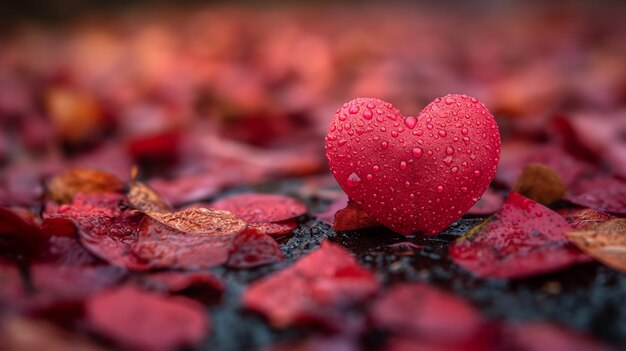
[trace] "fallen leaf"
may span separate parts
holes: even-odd
[[[572,229],[568,223],[558,214],[546,207],[516,193],[511,192],[503,208],[492,217],[472,229],[464,236],[456,240],[449,248],[450,255],[454,262],[480,277],[507,278],[521,278],[559,270],[580,262],[589,262],[589,257],[580,251],[567,240],[565,232]]]
[[[173,211],[171,207],[157,192],[141,181],[131,180],[128,185],[127,197],[129,204],[143,212],[166,213]]]
[[[47,197],[51,200],[61,203],[71,203],[74,196],[79,193],[88,193],[90,194],[122,192],[124,185],[122,181],[112,174],[100,170],[85,168],[71,168],[53,178],[47,185]]]
[[[333,226],[333,230],[337,232],[341,232],[355,230],[378,227],[383,226],[372,218],[366,212],[362,210],[353,202],[350,199],[346,207],[337,211],[334,217]]]
[[[306,205],[300,201],[292,198],[280,195],[248,193],[249,194],[240,194],[234,195],[217,200],[210,205],[211,208],[221,210],[232,212],[240,218],[250,223],[278,222],[294,218],[305,214],[307,211]]]
[[[164,293],[175,293],[188,297],[206,304],[212,304],[218,301],[225,290],[225,284],[216,276],[210,272],[179,272],[172,271],[168,272],[163,272],[151,273],[143,276],[138,279],[141,286],[148,289]]]
[[[254,229],[247,229],[236,236],[232,244],[229,255],[227,266],[232,268],[243,269],[256,267],[272,263],[279,262],[284,260],[284,255],[278,243],[270,236]]]
[[[375,302],[370,312],[371,319],[376,326],[394,334],[412,338],[426,343],[451,344],[459,345],[469,341],[476,335],[484,322],[478,310],[462,299],[424,283],[402,283],[393,286],[379,299]]]
[[[570,189],[570,193],[566,199],[570,202],[577,205],[594,209],[599,211],[624,215],[626,214],[626,182],[620,180],[616,178],[608,176],[601,176],[584,180],[578,182]]]
[[[256,311],[266,316],[274,327],[282,328],[295,324],[311,322],[317,322],[327,326],[333,323],[333,317],[340,313],[342,308],[362,302],[377,292],[380,286],[373,273],[360,266],[354,257],[339,245],[324,241],[318,249],[303,257],[293,265],[269,276],[260,279],[252,283],[243,295],[243,305],[250,310]]]
[[[274,237],[278,237],[290,234],[292,231],[298,227],[298,223],[297,219],[291,219],[283,221],[270,223],[249,223],[247,228],[253,229],[257,231],[268,235]]]
[[[211,235],[215,234],[226,235],[236,234],[244,230],[248,225],[232,213],[227,211],[214,210],[205,208],[190,208],[179,211],[167,213],[153,212],[147,212],[146,214],[157,221],[176,230],[189,234],[202,234]]]
[[[167,297],[137,289],[131,286],[127,286],[103,292],[91,298],[86,305],[86,317],[90,326],[100,334],[113,340],[118,344],[126,348],[155,351],[168,350],[175,350],[185,346],[197,346],[209,331],[210,323],[204,306],[193,300],[182,297]]]
[[[539,163],[532,163],[525,166],[521,174],[513,187],[512,191],[544,205],[548,205],[566,196],[567,188],[560,175],[547,166]]]
[[[572,227],[574,229],[583,229],[589,226],[610,220],[610,219],[615,218],[609,214],[591,209],[568,208],[566,209],[560,209],[556,211],[561,214]]]
[[[79,193],[74,198],[72,204],[59,206],[49,203],[44,213],[44,218],[63,217],[71,220],[77,225],[80,241],[84,247],[96,256],[111,264],[133,270],[143,270],[148,269],[146,263],[132,253],[132,248],[137,240],[137,230],[144,215],[130,211],[121,211],[119,205],[127,200],[123,195],[107,193],[99,194],[89,194]]]
[[[147,216],[141,223],[138,230],[138,238],[131,251],[153,268],[174,268],[199,269],[219,266],[227,261],[232,242],[238,232],[228,231],[223,233],[219,231],[210,233],[204,233],[184,232],[164,224]]]
[[[20,262],[31,260],[40,254],[45,247],[47,239],[37,224],[28,221],[18,214],[10,209],[4,207],[0,207],[0,256]]]
[[[495,192],[492,188],[488,188],[484,194],[481,197],[470,209],[466,214],[478,216],[490,215],[498,211],[502,206],[504,202],[503,196]]]
[[[609,220],[598,224],[588,226],[581,230],[567,231],[567,237],[582,250],[604,264],[622,273],[626,273],[626,219],[620,219]]]

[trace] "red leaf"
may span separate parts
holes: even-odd
[[[80,243],[76,226],[72,221],[66,218],[59,217],[45,218],[40,228],[47,237],[47,244],[40,254],[37,258],[37,262],[43,262],[66,266],[80,266],[97,264],[103,262],[90,252]]]
[[[298,223],[297,219],[291,219],[283,221],[271,223],[249,223],[248,226],[249,229],[253,229],[259,232],[269,235],[273,237],[278,237],[283,236],[289,234],[298,227]]]
[[[560,209],[556,211],[563,216],[573,229],[582,229],[590,225],[599,223],[604,222],[613,218],[614,217],[606,213],[601,212],[591,209],[586,208],[586,209],[575,208],[573,209],[570,208],[566,209]]]
[[[624,215],[626,214],[626,182],[607,176],[603,176],[581,181],[577,183],[570,189],[570,193],[566,200],[577,205],[594,209],[600,211]]]
[[[112,264],[132,270],[144,270],[148,268],[145,263],[132,253],[131,249],[134,245],[137,239],[136,231],[143,216],[132,211],[120,211],[119,204],[125,199],[123,195],[110,193],[98,194],[86,194],[80,193],[75,196],[72,204],[57,207],[49,204],[44,215],[48,217],[64,217],[72,220],[78,226],[80,242],[91,252],[95,255]]]
[[[239,194],[220,199],[210,205],[211,208],[229,211],[246,221],[252,223],[276,222],[286,220],[300,216],[306,213],[307,209],[305,204],[298,200],[281,195],[248,193],[250,194]]]
[[[229,267],[243,269],[256,267],[284,260],[284,255],[278,243],[271,237],[259,231],[249,229],[244,231],[235,237],[231,247],[227,264]]]
[[[502,206],[504,202],[504,198],[499,194],[495,192],[492,188],[488,188],[484,194],[481,197],[466,214],[479,216],[490,215],[498,211]]]
[[[231,244],[237,233],[219,234],[193,233],[187,233],[168,226],[150,217],[146,217],[140,224],[138,232],[138,239],[132,250],[139,257],[146,261],[150,267],[175,268],[192,268],[197,269],[217,266],[226,262]]]
[[[209,329],[209,321],[204,306],[192,300],[181,297],[166,297],[143,291],[133,287],[124,287],[104,292],[90,299],[86,306],[86,314],[89,324],[99,333],[110,338],[125,347],[146,350],[172,350],[185,346],[195,346],[204,338]]]
[[[450,246],[450,255],[457,264],[481,277],[510,278],[519,278],[559,270],[580,262],[587,262],[590,258],[581,252],[570,243],[564,233],[571,228],[561,216],[546,207],[515,193],[510,193],[509,197],[503,208],[487,221],[480,224]]]
[[[350,199],[346,207],[336,212],[333,223],[333,231],[339,232],[363,229],[383,226],[353,202]]]
[[[255,282],[251,284],[243,296],[243,304],[247,308],[264,314],[274,327],[284,327],[294,324],[313,321],[318,321],[324,323],[330,323],[328,316],[338,312],[338,308],[361,302],[374,294],[379,288],[379,284],[374,275],[359,265],[352,255],[339,245],[325,241],[318,249],[307,255],[290,267]]]
[[[160,292],[168,292],[180,294],[190,297],[207,304],[217,301],[221,296],[225,289],[224,283],[220,279],[210,272],[160,272],[146,275],[140,278],[141,286]]]
[[[455,296],[423,283],[405,283],[395,285],[378,300],[372,308],[371,315],[373,322],[378,326],[395,334],[420,340],[427,343],[458,344],[469,341],[477,332],[483,324],[483,320],[478,311],[465,301]]]
[[[25,260],[29,260],[40,254],[46,243],[46,238],[39,226],[24,219],[12,210],[4,207],[0,207],[0,256],[19,261]]]

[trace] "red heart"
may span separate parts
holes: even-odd
[[[499,159],[501,142],[496,122],[483,103],[472,97],[452,94],[437,99],[424,108],[417,117],[404,117],[392,104],[373,98],[359,98],[346,103],[337,110],[331,121],[326,138],[326,156],[331,169],[339,184],[353,201],[380,223],[401,234],[409,235],[421,230],[430,235],[438,233],[463,215],[480,198],[494,176]]]

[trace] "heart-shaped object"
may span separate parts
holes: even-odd
[[[437,234],[463,215],[483,194],[495,174],[500,155],[501,143],[497,124],[485,105],[474,98],[464,95],[451,94],[435,100],[423,109],[417,117],[404,117],[392,104],[373,98],[359,98],[346,103],[337,110],[331,121],[326,138],[326,156],[331,169],[339,184],[353,201],[380,223],[401,234],[410,235],[420,231],[427,235]]]

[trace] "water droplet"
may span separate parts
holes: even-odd
[[[370,103],[367,103],[366,107],[369,109],[374,109],[376,107],[374,103],[372,102],[368,102]]]
[[[447,135],[447,132],[444,130],[439,130],[438,132],[439,136],[444,137],[448,136]]]
[[[381,169],[380,168],[378,165],[374,165],[373,167],[373,171],[376,172],[377,172]]]
[[[371,174],[367,174],[366,177],[367,180],[370,181],[373,179],[373,175]]]
[[[459,167],[455,166],[451,168],[451,172],[453,173],[457,173],[458,172],[458,168]]]
[[[384,141],[382,143],[381,141],[381,146],[383,149],[387,149],[388,147],[388,142]]]
[[[405,161],[401,161],[400,164],[400,168],[401,170],[405,170],[407,167],[407,163]]]
[[[345,139],[341,139],[338,141],[338,145],[340,146],[344,146],[342,145],[346,144],[347,140]]]
[[[469,131],[468,129],[464,127],[461,131],[463,135],[468,135]]]
[[[454,148],[450,146],[447,146],[446,149],[446,154],[449,155],[453,155],[454,153]]]
[[[468,192],[468,188],[466,187],[461,187],[461,191],[465,193]]]
[[[421,148],[417,147],[416,147],[412,149],[412,153],[413,157],[418,158],[422,157],[423,151]]]
[[[463,140],[466,145],[469,144],[470,140],[470,138],[466,136],[462,138],[464,139]]]
[[[345,128],[343,129],[350,130],[351,128],[351,124],[347,122],[346,122],[343,127]]]
[[[386,132],[387,130],[388,129],[384,126],[381,126],[380,129],[381,132]]]
[[[348,111],[351,114],[355,114],[359,112],[359,107],[357,105],[354,105],[350,106],[350,107]]]
[[[408,116],[405,120],[404,122],[407,127],[407,128],[412,129],[416,126],[417,122],[417,118],[413,116]]]
[[[428,125],[427,123],[427,129],[432,130],[433,129],[433,125],[429,123]]]
[[[475,104],[476,103],[479,101],[475,98],[473,97],[471,97],[470,101]]]
[[[439,185],[437,188],[437,192],[440,193],[442,193],[444,189],[442,185]]]
[[[392,137],[396,138],[399,135],[397,131],[395,131],[395,130],[391,132]]]
[[[456,102],[456,101],[453,97],[449,96],[447,96],[444,101],[446,105],[450,105]]]
[[[371,120],[373,116],[373,113],[369,110],[365,110],[367,111],[364,111],[362,115],[364,119],[369,120]]]
[[[419,129],[421,130],[417,130],[413,131],[413,134],[417,136],[422,136],[424,134],[423,130]]]
[[[351,173],[348,178],[347,181],[347,185],[350,187],[356,187],[360,185],[361,180],[359,176],[355,173]]]
[[[474,173],[475,176],[480,176],[481,172],[479,170],[475,170]]]

